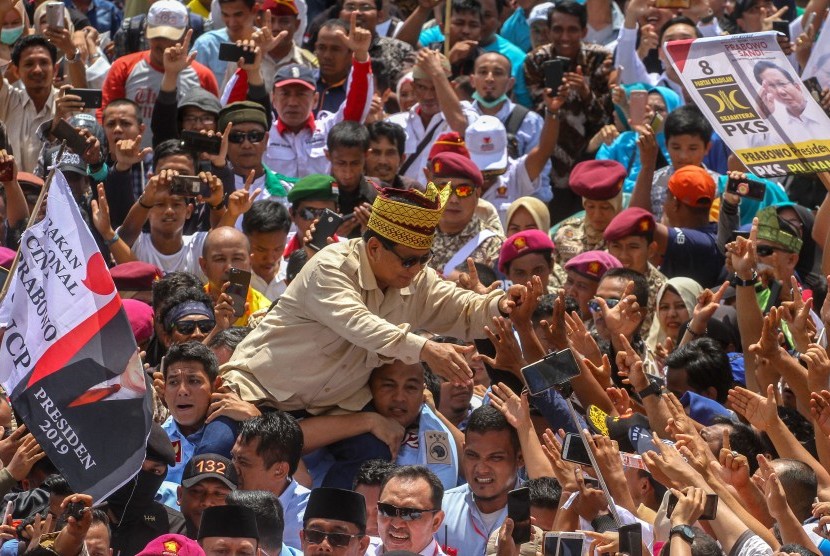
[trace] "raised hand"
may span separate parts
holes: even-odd
[[[358,26],[357,23],[357,12],[352,12],[349,23],[350,27],[348,35],[339,30],[338,31],[339,40],[343,46],[353,52],[354,59],[359,62],[365,62],[369,60],[369,55],[368,53],[372,38],[371,32]]]
[[[190,52],[190,46],[193,30],[188,29],[181,44],[175,44],[165,49],[163,55],[163,65],[165,73],[177,76],[194,61],[196,55],[196,51]]]
[[[730,283],[725,281],[716,292],[706,289],[698,296],[696,305],[693,310],[693,315],[690,327],[693,334],[698,336],[704,334],[709,321],[720,305],[720,303]]]
[[[817,344],[811,343],[801,355],[799,359],[807,365],[808,375],[808,379],[811,389],[815,390],[827,388],[830,384],[830,358],[824,348]]]
[[[456,284],[461,288],[481,294],[486,294],[500,287],[501,282],[497,280],[488,286],[481,283],[474,261],[471,257],[467,257],[467,261],[468,272],[460,274]]]
[[[477,357],[493,368],[508,371],[520,378],[520,368],[526,365],[521,349],[515,337],[510,321],[502,317],[492,317],[492,326],[485,326],[485,332],[497,351],[495,359],[479,353]]]
[[[773,385],[768,385],[766,398],[749,390],[739,387],[731,389],[728,394],[728,400],[732,408],[737,412],[744,416],[750,424],[760,431],[765,431],[770,427],[774,425],[778,419],[778,414]]]
[[[546,348],[558,351],[568,348],[568,336],[565,321],[565,299],[564,290],[558,290],[556,299],[554,300],[552,317],[550,322],[545,320],[541,321],[542,337],[542,341],[546,343]]]
[[[562,446],[555,436],[551,429],[546,429],[542,437],[542,448],[545,455],[550,462],[553,468],[555,477],[559,482],[562,488],[563,492],[573,493],[579,490],[577,482],[575,478],[575,471],[579,472],[579,467],[575,464],[563,460],[561,456],[562,450]]]
[[[273,34],[272,19],[272,14],[270,10],[264,10],[264,23],[260,30],[254,34],[252,38],[256,40],[263,53],[270,52],[289,39],[289,34],[287,30],[282,30],[276,35]]]
[[[244,55],[237,60],[237,67],[247,72],[249,76],[253,74],[258,76],[261,67],[262,57],[264,52],[260,46],[255,36],[252,36],[252,38],[248,40],[243,40],[237,41],[236,45],[240,47],[246,52],[250,52],[254,53],[254,60],[250,63],[246,63]]]
[[[120,171],[127,171],[135,164],[139,163],[147,156],[152,153],[152,147],[142,148],[142,136],[138,135],[135,139],[125,139],[119,140],[116,144],[115,154],[116,162],[116,169]]]
[[[91,202],[91,208],[93,224],[104,240],[109,241],[115,236],[115,232],[112,227],[108,203],[103,183],[97,184],[97,200],[93,199]]]
[[[564,72],[563,83],[567,88],[569,94],[574,93],[584,102],[590,101],[592,94],[587,79],[583,74],[582,66],[577,66],[576,72]]]
[[[811,392],[810,409],[811,415],[815,423],[820,429],[825,436],[830,436],[830,392],[823,390],[820,392]]]
[[[228,205],[227,210],[229,214],[234,220],[249,210],[252,206],[257,197],[261,194],[263,188],[258,188],[251,192],[250,188],[254,180],[255,171],[251,170],[245,181],[243,188],[235,191],[231,193],[228,199]]]
[[[503,383],[493,384],[491,390],[490,403],[504,415],[510,425],[515,429],[520,430],[524,427],[529,427],[533,426],[530,418],[530,412],[527,392],[522,392],[521,397]]]
[[[634,283],[629,281],[621,298],[617,305],[613,308],[609,308],[607,302],[601,297],[596,298],[599,304],[604,323],[612,337],[619,335],[632,336],[635,331],[639,329],[641,322],[640,307],[634,294]]]

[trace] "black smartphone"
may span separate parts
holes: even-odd
[[[231,267],[228,274],[229,287],[225,291],[232,299],[234,311],[234,315],[237,319],[243,316],[245,311],[245,305],[247,298],[251,277],[251,272]]]
[[[199,176],[181,175],[177,175],[173,177],[169,194],[187,197],[196,197],[200,195],[206,198],[210,196],[210,189],[209,184],[204,182]]]
[[[570,349],[565,349],[558,352],[552,353],[541,360],[522,368],[521,372],[531,394],[536,395],[556,386],[566,382],[580,374],[578,365]]]
[[[67,517],[72,517],[79,521],[81,520],[86,507],[82,502],[72,502],[67,504],[63,516]]]
[[[79,131],[72,127],[69,123],[64,120],[59,120],[58,124],[52,128],[51,133],[56,138],[61,141],[66,141],[67,146],[75,153],[82,156],[88,147],[86,138],[81,135]]]
[[[70,89],[65,93],[68,95],[74,95],[79,96],[84,104],[84,109],[95,108],[100,108],[102,105],[102,91],[99,89]]]
[[[255,53],[247,50],[233,43],[228,42],[226,43],[220,43],[218,58],[221,61],[236,62],[243,57],[246,64],[250,64],[254,62],[255,57]]]
[[[217,136],[209,136],[196,131],[191,131],[185,130],[181,132],[181,138],[184,143],[186,148],[198,153],[204,152],[213,155],[219,154],[221,147],[221,138]]]
[[[702,514],[699,519],[702,520],[713,520],[717,517],[718,497],[716,494],[707,494],[703,513]],[[678,501],[677,497],[673,494],[671,494],[668,503],[666,517],[670,518],[675,508]]]
[[[591,466],[592,464],[588,453],[588,449],[581,435],[573,433],[567,433],[564,440],[562,451],[562,458],[567,461],[587,466]]]
[[[766,187],[765,183],[753,180],[739,180],[730,178],[727,182],[726,191],[740,196],[761,201],[763,201],[765,197]]]
[[[546,60],[542,65],[542,69],[544,73],[544,84],[546,88],[550,88],[555,96],[563,81],[565,65],[561,59]]]
[[[789,41],[790,35],[790,25],[788,21],[773,21],[772,24],[773,31],[774,31],[787,37]]]
[[[823,90],[817,78],[815,76],[804,80],[803,82],[808,91],[815,101],[820,104]]]
[[[529,488],[525,487],[510,491],[508,494],[508,517],[513,520],[514,524],[512,535],[513,540],[517,546],[530,541],[531,534],[530,523],[530,497]]]
[[[326,209],[315,224],[315,228],[310,245],[313,249],[318,251],[327,245],[327,238],[333,236],[344,220],[342,216],[328,209]]]
[[[559,540],[558,536],[554,533],[545,533],[543,545],[543,556],[556,556],[558,545]]]
[[[623,525],[618,529],[619,537],[619,552],[631,556],[642,556],[642,527],[640,523],[631,523],[633,524]]]

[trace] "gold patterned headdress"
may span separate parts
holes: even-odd
[[[368,228],[394,243],[420,250],[431,249],[435,230],[446,206],[452,188],[447,186],[440,190],[431,182],[424,193],[414,189],[406,190],[391,188],[384,188],[380,190],[373,204]]]

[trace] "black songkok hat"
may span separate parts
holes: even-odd
[[[365,530],[367,518],[364,496],[353,491],[336,488],[321,487],[313,490],[310,494],[304,516],[304,522],[317,518],[343,521],[356,524],[361,531]]]
[[[259,539],[259,534],[256,523],[256,513],[248,507],[227,505],[210,507],[204,510],[198,534],[198,540],[208,537],[249,538]]]

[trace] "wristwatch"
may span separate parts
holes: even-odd
[[[732,285],[736,287],[743,287],[754,286],[758,283],[759,279],[757,270],[753,270],[752,277],[748,280],[744,280],[739,277],[737,273],[734,274],[731,281]]]
[[[682,525],[678,525],[674,527],[670,530],[670,539],[676,535],[686,542],[690,544],[694,541],[696,534],[693,528],[688,525],[684,524]]]
[[[662,386],[657,380],[650,382],[649,386],[635,393],[643,400],[649,396],[654,395],[660,398],[662,394]]]

